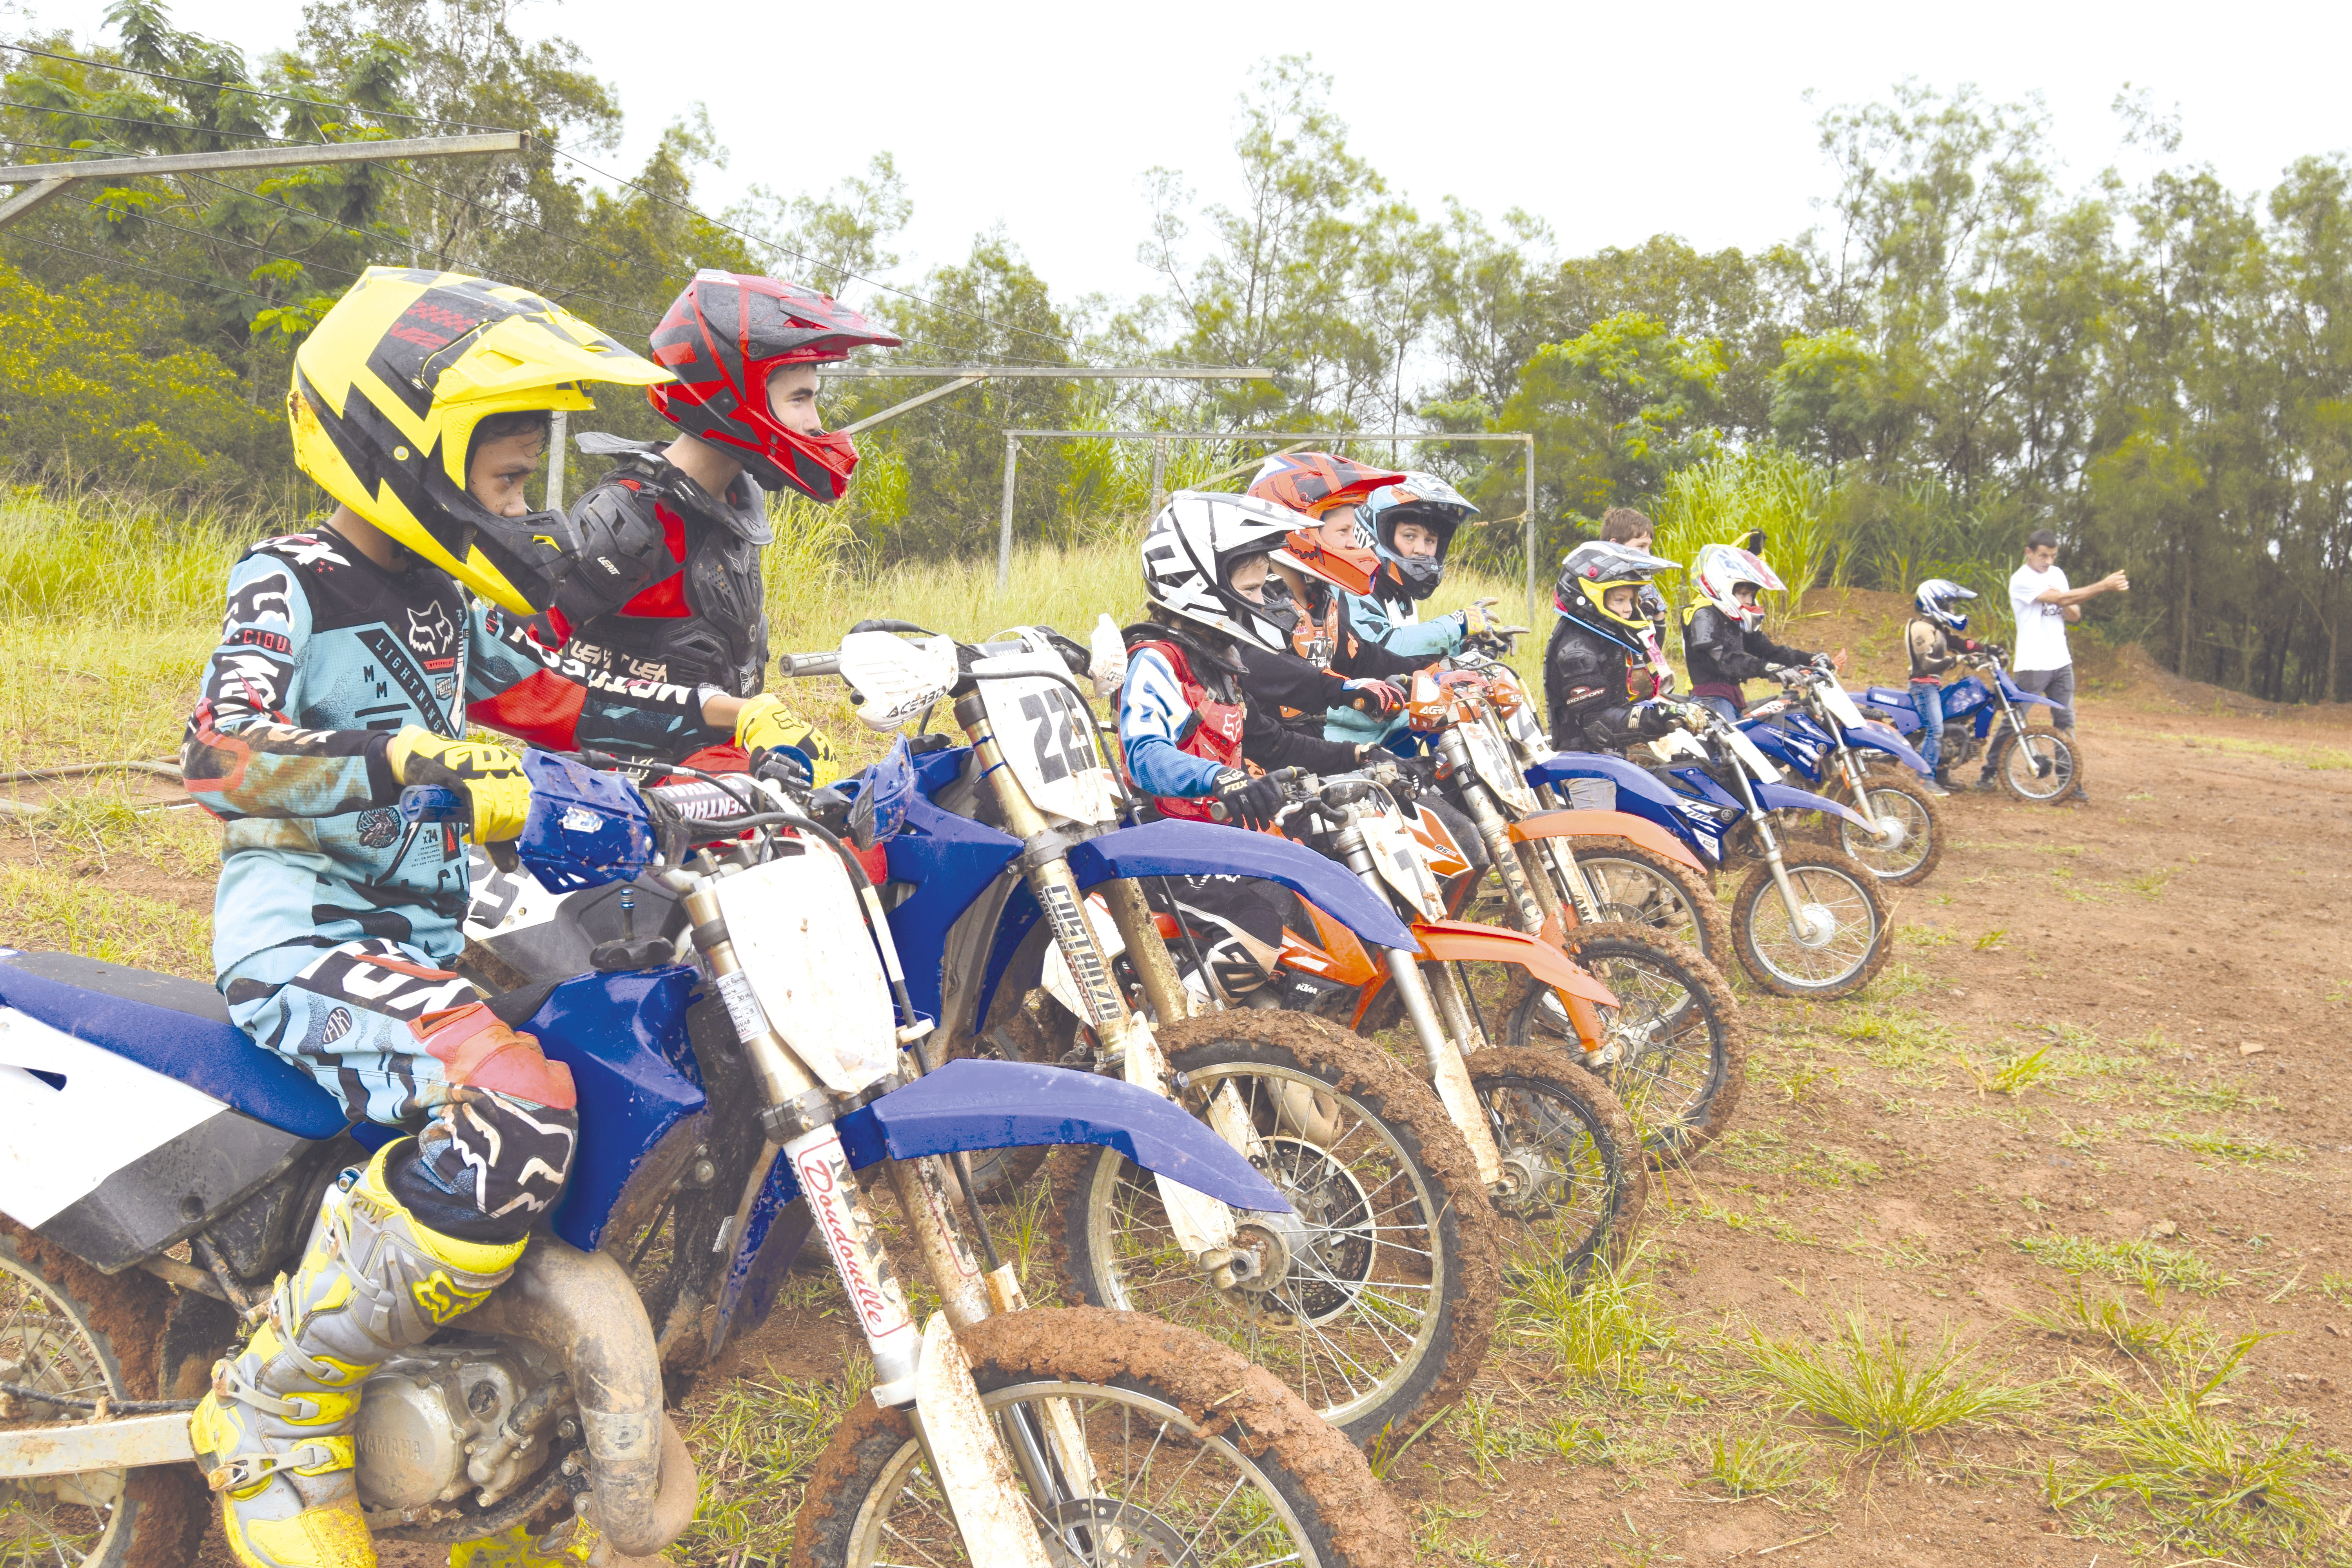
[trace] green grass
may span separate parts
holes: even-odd
[[[2226,1560],[2249,1552],[2277,1551],[2301,1558],[2330,1538],[2340,1553],[2342,1537],[2314,1482],[2326,1458],[2302,1437],[2298,1422],[2280,1418],[2242,1420],[2222,1408],[2234,1403],[2219,1394],[2263,1336],[2249,1333],[2223,1350],[2185,1360],[2160,1375],[2143,1369],[2128,1378],[2097,1367],[2088,1369],[2096,1405],[2083,1425],[2078,1445],[2098,1473],[2077,1486],[2053,1473],[2050,1501],[2062,1511],[2119,1495],[2137,1500],[2165,1546]]]
[[[2294,1145],[2279,1143],[2259,1134],[2240,1134],[2216,1131],[2200,1132],[2158,1132],[2154,1140],[2203,1156],[2249,1165],[2275,1162],[2301,1161],[2305,1151]]]
[[[1562,1374],[1617,1393],[1638,1394],[1648,1386],[1644,1352],[1667,1350],[1674,1342],[1672,1326],[1661,1308],[1645,1244],[1617,1268],[1601,1264],[1583,1275],[1570,1270],[1548,1251],[1517,1259],[1506,1289],[1498,1324],[1507,1333],[1551,1352]]]
[[[1787,1489],[1801,1479],[1810,1450],[1804,1443],[1780,1437],[1770,1431],[1752,1432],[1720,1431],[1691,1444],[1691,1456],[1726,1493],[1734,1497],[1765,1496]]]
[[[129,966],[208,981],[214,976],[209,915],[157,900],[107,889],[100,881],[0,863],[0,944],[33,949],[68,951]]]
[[[2036,1262],[2078,1277],[2095,1272],[2137,1284],[2151,1301],[2167,1287],[2211,1295],[2237,1282],[2233,1277],[2192,1252],[2163,1247],[2150,1241],[2099,1242],[2067,1236],[2043,1235],[2012,1239],[2012,1246]]]
[[[2054,1307],[2047,1311],[2020,1310],[2015,1315],[2021,1321],[2053,1336],[2081,1343],[2102,1344],[2137,1360],[2170,1349],[2179,1334],[2175,1326],[2161,1320],[2134,1315],[2130,1308],[2119,1299],[2110,1298],[2093,1302],[2078,1287],[2060,1296]]]
[[[1751,1328],[1741,1351],[1747,1361],[1746,1380],[1790,1409],[1803,1412],[1832,1426],[1863,1449],[1911,1448],[1918,1439],[1961,1425],[1990,1421],[2033,1408],[2040,1403],[2036,1391],[2011,1387],[1969,1365],[1973,1352],[1947,1332],[1931,1350],[1914,1347],[1907,1329],[1873,1329],[1860,1313],[1848,1313],[1832,1342],[1825,1347],[1769,1338]]]
[[[682,1545],[697,1562],[784,1561],[793,1544],[793,1529],[807,1478],[844,1414],[872,1379],[870,1363],[854,1356],[848,1363],[848,1382],[740,1377],[721,1384],[707,1404],[699,1404],[686,1435],[694,1450],[703,1486],[699,1509]]]

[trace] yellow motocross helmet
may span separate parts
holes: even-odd
[[[557,583],[581,546],[578,534],[560,510],[501,517],[478,502],[466,488],[472,432],[485,416],[506,412],[590,410],[587,382],[642,386],[670,381],[672,374],[530,291],[457,272],[372,266],[316,326],[296,353],[288,405],[298,465],[338,500],[469,588],[516,615],[530,616],[551,604]]]

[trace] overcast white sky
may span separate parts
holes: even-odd
[[[898,279],[965,254],[974,234],[1001,223],[1063,298],[1093,289],[1129,299],[1153,285],[1133,254],[1147,220],[1138,176],[1153,163],[1181,169],[1206,199],[1230,190],[1235,99],[1258,58],[1303,50],[1331,74],[1354,148],[1429,215],[1451,194],[1496,220],[1515,204],[1548,218],[1571,254],[1670,230],[1704,247],[1762,246],[1804,229],[1832,183],[1813,130],[1822,107],[1877,98],[1906,76],[1946,89],[1969,81],[1994,99],[2043,95],[2071,186],[2116,160],[2120,135],[2109,105],[2126,80],[2182,112],[2185,157],[2210,163],[2237,189],[2265,187],[2294,156],[2352,147],[2345,79],[2352,6],[1983,0],[1972,5],[1296,4],[1286,0],[1189,0],[1181,5],[894,3],[873,6],[539,1],[520,12],[523,31],[568,33],[619,91],[629,128],[616,167],[632,172],[663,123],[699,99],[732,158],[704,192],[713,212],[755,180],[786,193],[824,189],[884,147],[897,154],[917,207]],[[259,52],[293,36],[299,0],[178,0],[178,25]],[[98,35],[106,0],[33,0],[14,9],[86,38]]]

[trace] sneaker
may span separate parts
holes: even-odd
[[[1935,797],[1947,797],[1951,794],[1948,780],[1939,776],[1927,778],[1921,781],[1922,786],[1927,794]]]
[[[1998,785],[1994,775],[1988,773],[1979,775],[1968,786],[1972,792],[1991,793],[1997,791]]]

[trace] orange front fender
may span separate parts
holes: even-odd
[[[1679,839],[1650,821],[1627,813],[1564,809],[1536,814],[1510,825],[1509,837],[1516,843],[1549,837],[1617,837],[1703,873],[1706,869]]]
[[[1422,944],[1420,957],[1443,962],[1482,962],[1508,963],[1526,968],[1538,984],[1598,1005],[1615,1008],[1619,1002],[1606,987],[1573,963],[1559,948],[1523,932],[1454,921],[1413,921],[1412,930]]]

